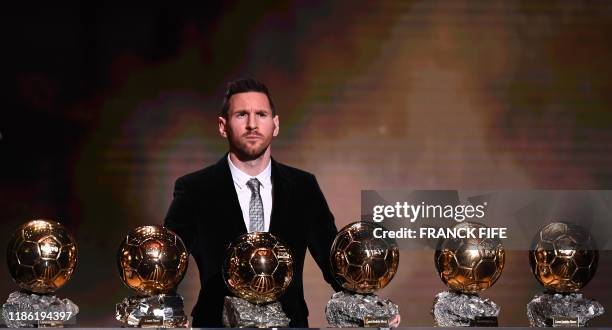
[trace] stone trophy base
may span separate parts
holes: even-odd
[[[444,327],[497,326],[497,318],[501,309],[492,301],[481,297],[475,294],[467,294],[451,291],[445,291],[437,294],[434,300],[432,311],[432,315],[434,316],[435,326]]]
[[[594,318],[603,314],[604,310],[603,306],[597,301],[585,298],[579,293],[562,294],[556,293],[547,293],[537,293],[532,300],[527,305],[527,315],[531,326],[536,327],[586,327],[589,321]]]
[[[384,300],[373,294],[367,295],[345,292],[337,292],[332,295],[331,300],[327,303],[325,312],[328,324],[332,327],[380,327],[384,328],[389,327],[388,321],[399,314],[399,306],[386,299]]]
[[[288,327],[290,320],[283,311],[280,302],[274,302],[261,305],[257,305],[240,298],[225,296],[222,318],[224,327],[257,328],[267,328]]]
[[[60,299],[53,295],[45,295],[32,293],[24,291],[17,291],[10,294],[6,302],[2,308],[2,316],[7,327],[11,328],[54,327],[62,327],[67,323],[73,323],[79,311],[78,306],[68,299]]]
[[[127,297],[120,303],[116,305],[116,319],[121,322],[126,327],[161,328],[185,328],[189,327],[188,317],[184,315],[183,299],[180,295],[174,294],[159,294],[150,296],[135,296]]]

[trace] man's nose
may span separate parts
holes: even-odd
[[[249,129],[256,129],[257,127],[256,114],[250,114],[249,116],[248,114],[247,127]]]

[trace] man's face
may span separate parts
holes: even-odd
[[[264,93],[256,92],[245,92],[235,94],[230,97],[228,114],[227,118],[219,117],[219,131],[221,136],[228,139],[230,146],[230,150],[245,160],[250,160],[258,158],[266,152],[271,144],[272,138],[278,135],[279,127],[279,121],[278,116],[273,116],[270,104],[268,98]]]

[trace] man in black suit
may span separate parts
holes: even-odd
[[[220,135],[229,141],[229,152],[214,165],[184,176],[176,181],[173,200],[165,220],[165,226],[176,232],[183,240],[198,265],[201,288],[198,300],[192,312],[194,327],[221,327],[223,301],[225,296],[231,295],[222,278],[221,268],[227,246],[240,235],[253,231],[269,231],[291,247],[294,260],[294,279],[280,300],[284,311],[291,320],[290,327],[308,327],[308,311],[304,298],[302,277],[305,254],[308,249],[322,271],[324,279],[338,292],[341,288],[332,277],[329,262],[329,251],[337,230],[332,215],[315,177],[311,174],[279,163],[271,158],[271,141],[279,133],[279,119],[266,86],[252,78],[229,82],[218,124]]]

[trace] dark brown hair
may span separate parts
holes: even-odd
[[[252,78],[241,78],[228,82],[227,87],[223,101],[220,116],[227,118],[229,109],[229,101],[231,97],[235,94],[247,92],[259,92],[265,94],[267,97],[271,107],[273,117],[276,115],[275,107],[270,94],[266,85]]]

